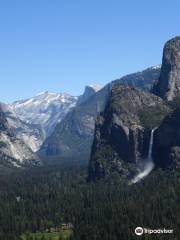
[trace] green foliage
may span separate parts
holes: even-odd
[[[152,128],[158,126],[159,126],[162,121],[166,116],[177,108],[180,108],[180,97],[177,97],[171,101],[165,103],[167,107],[159,105],[157,106],[152,106],[145,109],[144,110],[139,112],[139,115],[141,123],[144,127],[148,128]]]
[[[32,240],[42,240],[37,238],[43,234],[34,232],[38,231],[42,231],[51,226],[58,226],[63,222],[71,222],[74,226],[73,235],[66,237],[72,240],[125,240],[129,239],[133,240],[137,239],[134,233],[134,229],[138,226],[153,228],[165,227],[174,229],[175,235],[168,235],[169,240],[176,240],[180,239],[180,231],[179,227],[180,221],[180,203],[179,205],[180,193],[179,187],[180,179],[180,175],[175,171],[169,172],[159,171],[155,171],[143,181],[137,184],[130,186],[121,180],[118,175],[100,181],[95,183],[86,183],[86,169],[71,168],[67,169],[62,169],[48,166],[48,168],[31,169],[13,174],[8,176],[0,175],[0,240],[19,240],[21,234],[21,239],[26,240],[22,234],[28,230],[27,236],[32,237],[37,237]],[[164,239],[164,236],[151,235],[143,239],[156,240]],[[57,234],[55,240],[62,239],[57,233],[43,233],[46,240],[47,236],[53,239],[54,236],[47,234]],[[21,196],[21,202],[16,202],[16,196]]]
[[[96,157],[97,162],[100,162],[103,167],[104,170],[105,168],[107,172],[108,171],[110,167],[110,166],[109,162],[111,162],[106,160],[109,159],[113,159],[114,153],[113,148],[112,150],[111,146],[107,146],[100,148],[99,151],[98,150],[94,156],[95,159]]]
[[[163,119],[170,113],[170,109],[168,107],[164,107],[164,106],[159,105],[157,106],[151,106],[146,108],[139,112],[139,116],[141,124],[145,127],[151,129],[155,127],[159,126]]]
[[[35,240],[60,240],[58,239],[64,240],[68,240],[70,237],[72,233],[72,231],[70,230],[64,230],[64,231],[62,230],[61,232],[57,232],[45,233],[37,232],[39,233],[29,233],[23,234],[20,236],[20,240],[30,240],[28,239]]]

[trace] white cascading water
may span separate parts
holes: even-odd
[[[153,142],[154,132],[156,129],[157,128],[153,128],[151,131],[151,133],[149,145],[148,155],[147,160],[142,171],[135,176],[131,181],[131,184],[139,182],[139,181],[145,177],[153,170],[154,166],[154,164],[152,154]]]

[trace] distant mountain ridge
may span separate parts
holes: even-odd
[[[63,159],[68,159],[75,160],[82,159],[82,161],[86,162],[89,160],[92,142],[93,140],[95,125],[95,121],[97,116],[100,112],[104,111],[105,106],[110,94],[112,86],[118,84],[127,85],[139,88],[145,91],[150,92],[155,81],[159,78],[161,66],[157,66],[149,68],[141,72],[130,74],[114,81],[108,84],[97,92],[95,93],[86,100],[78,105],[69,112],[62,121],[58,124],[53,132],[45,141],[40,150],[40,155],[46,156],[49,158],[57,158],[59,162]]]
[[[46,136],[49,136],[54,129],[55,125],[62,120],[62,119],[66,114],[69,110],[75,106],[78,98],[65,93],[51,93],[47,91],[45,92],[40,93],[34,97],[25,100],[17,101],[11,104],[11,106],[12,110],[16,113],[19,118],[27,123],[32,124],[40,124],[43,128],[46,134]]]
[[[161,65],[155,65],[155,66],[148,68],[142,71],[137,72],[132,74],[129,74],[121,78],[114,81],[112,82],[116,84],[118,83],[129,86],[131,86],[142,89],[143,91],[150,92],[152,89],[154,84],[159,78],[161,69]]]
[[[3,111],[8,125],[10,129],[13,129],[14,135],[18,140],[23,142],[29,150],[35,152],[39,151],[40,156],[48,157],[48,159],[56,158],[60,160],[65,159],[71,159],[80,160],[87,162],[89,158],[94,134],[95,122],[97,115],[104,110],[112,87],[117,84],[127,85],[140,88],[141,89],[148,92],[151,90],[152,86],[159,76],[160,72],[160,66],[154,66],[156,67],[149,68],[141,72],[127,75],[108,84],[104,87],[97,85],[86,86],[84,93],[80,97],[75,97],[65,93],[58,93],[42,92],[31,98],[23,100],[17,101],[11,104],[2,104]]]
[[[46,91],[42,92],[31,98],[23,100],[17,101],[11,104],[2,104],[4,109],[5,114],[9,124],[14,130],[18,138],[23,140],[34,152],[37,152],[40,148],[45,139],[52,133],[57,123],[61,122],[67,113],[78,104],[80,104],[85,101],[102,87],[98,85],[90,85],[85,88],[84,94],[78,97],[70,95],[66,93],[53,93]]]
[[[86,161],[87,157],[90,153],[90,147],[92,139],[94,132],[94,127],[95,119],[99,111],[100,111],[105,107],[106,99],[108,98],[109,90],[109,86],[106,86],[107,90],[103,90],[104,88],[89,96],[89,98],[84,98],[87,100],[82,101],[75,107],[70,111],[67,114],[61,122],[57,124],[55,129],[51,135],[46,139],[39,152],[41,156],[55,157],[57,156],[63,159],[70,159]],[[85,93],[87,92],[85,89]]]

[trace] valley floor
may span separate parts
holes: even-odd
[[[27,233],[23,234],[20,236],[20,240],[31,240],[29,239],[34,240],[68,240],[70,237],[72,233],[70,230],[63,230],[60,232],[56,232],[46,233],[48,232],[40,233],[41,232],[37,233]]]
[[[78,240],[134,240],[139,239],[158,240],[165,239],[180,240],[180,231],[179,227],[180,223],[180,192],[179,188],[180,182],[180,175],[178,171],[168,171],[156,170],[151,173],[145,180],[130,186],[117,175],[115,174],[108,178],[97,182],[87,183],[86,167],[57,167],[39,168],[0,175],[0,240],[19,240],[21,235],[21,240],[39,240],[46,239],[57,240],[61,239]],[[158,235],[145,235],[141,238],[135,235],[134,230],[138,226],[154,229],[164,227],[170,229],[174,229],[174,233],[168,236]],[[64,223],[72,223],[74,227],[71,237],[68,232],[63,232],[63,236],[58,236],[59,233],[42,233],[34,233],[45,229],[49,229]],[[30,234],[29,238],[22,233],[28,232],[36,234]]]

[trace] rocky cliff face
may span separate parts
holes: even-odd
[[[9,133],[10,131],[10,129],[8,129],[8,123],[5,117],[5,115],[2,109],[1,104],[0,107],[0,131],[4,131],[8,130]]]
[[[156,164],[157,167],[168,168],[176,167],[180,167],[180,108],[178,108],[174,111],[164,119],[162,123],[159,127],[155,132],[154,137],[154,145],[153,149],[154,155],[154,160]]]
[[[96,122],[95,134],[89,167],[89,179],[94,180],[108,175],[114,171],[118,172],[124,176],[129,176],[136,172],[139,162],[147,156],[150,136],[150,130],[143,127],[139,114],[144,109],[148,107],[165,107],[162,102],[162,100],[154,95],[144,92],[134,88],[120,85],[118,85],[113,87],[109,102],[105,110],[98,118]]]
[[[41,125],[39,124],[32,124],[22,121],[13,110],[10,105],[5,104],[1,104],[2,109],[4,113],[9,126],[14,132],[17,138],[24,141],[27,146],[34,152],[37,152],[45,139],[45,133]]]
[[[96,117],[98,113],[104,109],[106,101],[109,95],[109,86],[106,87],[94,94],[87,100],[80,103],[66,115],[66,116],[56,127],[53,133],[44,143],[39,153],[44,156],[44,155],[51,158],[54,157],[54,158],[58,157],[58,159],[68,159],[82,161],[87,162],[89,158],[90,152],[90,147],[92,143],[94,132],[94,126]]]
[[[136,86],[146,91],[150,91],[154,83],[158,79],[160,72],[160,66],[154,66],[156,67],[149,68],[141,72],[131,74],[116,80],[106,86],[100,90],[96,88],[96,93],[91,92],[92,95],[85,101],[79,102],[75,108],[66,115],[62,122],[57,125],[54,131],[50,137],[46,140],[40,150],[40,154],[60,159],[65,158],[78,159],[83,159],[84,163],[88,161],[90,156],[91,146],[93,139],[94,134],[95,122],[97,116],[100,112],[104,110],[108,97],[109,99],[110,90],[113,85],[119,84],[132,86]]]
[[[0,108],[0,165],[5,166],[13,166],[17,167],[28,166],[38,165],[40,164],[40,160],[39,159],[23,141],[17,138],[14,131],[9,125],[4,112],[3,111],[1,105]]]
[[[103,86],[97,85],[89,85],[91,86],[86,86],[83,95],[79,96],[77,104],[80,104],[86,101],[96,93],[103,88],[101,87]]]
[[[161,97],[166,100],[170,101],[174,99],[176,97],[180,95],[180,37],[175,37],[166,43],[164,48],[163,55],[162,65],[160,77],[159,79],[154,86],[153,91],[155,94]]]

